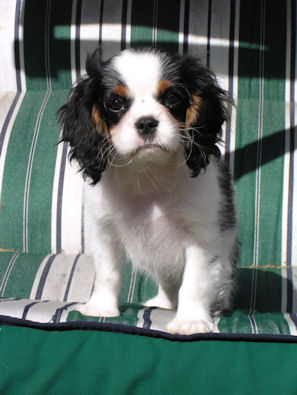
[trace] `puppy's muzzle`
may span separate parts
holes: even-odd
[[[135,124],[137,130],[141,137],[145,140],[152,139],[154,135],[157,128],[159,121],[152,117],[141,117]]]

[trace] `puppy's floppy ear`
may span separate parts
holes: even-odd
[[[98,49],[91,57],[88,57],[86,64],[87,76],[79,81],[75,87],[70,91],[67,102],[58,110],[58,117],[62,130],[60,141],[69,142],[71,147],[70,154],[70,159],[76,159],[80,165],[84,178],[90,178],[95,185],[99,180],[106,166],[109,142],[107,138],[107,126],[99,111],[103,93],[101,85],[101,64]]]
[[[227,98],[226,94],[218,85],[215,77],[213,73],[201,66],[197,60],[191,57],[184,57],[180,59],[181,64],[180,66],[183,80],[190,96],[189,105],[186,115],[185,124],[193,143],[185,147],[185,155],[187,159],[187,163],[192,172],[192,176],[197,176],[202,168],[205,168],[209,162],[209,157],[212,155],[218,158],[220,157],[220,151],[216,144],[221,140],[221,129],[223,122],[227,120],[228,116],[224,103]]]

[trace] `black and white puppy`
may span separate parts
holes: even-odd
[[[153,276],[159,286],[158,295],[144,305],[177,310],[175,317],[168,325],[167,330],[173,333],[188,334],[214,331],[214,315],[229,307],[234,283],[235,264],[237,253],[237,224],[233,198],[233,187],[229,176],[220,158],[220,152],[217,146],[221,135],[221,127],[227,116],[224,104],[226,96],[223,90],[219,87],[213,74],[201,66],[197,60],[191,57],[173,56],[154,49],[128,49],[104,62],[100,58],[99,49],[86,62],[87,75],[71,90],[67,103],[59,110],[59,118],[62,129],[61,140],[71,143],[70,158],[78,161],[86,182],[86,205],[92,219],[92,251],[96,274],[93,293],[88,303],[81,305],[80,310],[85,316],[119,316],[118,297],[121,284],[121,266],[124,254],[130,258],[135,269]]]

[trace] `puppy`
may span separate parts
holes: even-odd
[[[233,197],[233,187],[227,170],[220,158],[220,152],[217,146],[221,135],[221,127],[227,116],[224,104],[227,98],[225,92],[219,87],[213,74],[201,66],[197,60],[191,57],[174,56],[154,49],[127,49],[103,63],[98,50],[86,60],[87,75],[79,81],[71,91],[67,102],[59,111],[59,119],[62,129],[61,141],[70,142],[70,159],[78,162],[86,182],[86,207],[91,216],[92,238],[91,243],[96,275],[93,293],[88,303],[81,305],[80,310],[84,315],[110,317],[119,315],[118,296],[121,284],[121,265],[125,254],[131,259],[134,268],[153,277],[159,285],[158,295],[146,302],[145,306],[156,306],[166,309],[177,309],[175,316],[166,329],[171,333],[186,334],[214,331],[214,316],[229,307],[234,283],[235,265],[237,253],[237,223]]]

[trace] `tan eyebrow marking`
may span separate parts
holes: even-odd
[[[171,82],[167,80],[163,79],[164,80],[160,80],[157,87],[157,96],[159,96],[163,94],[171,85]]]
[[[122,97],[130,98],[131,97],[131,93],[129,89],[126,85],[121,84],[119,85],[118,85],[113,88],[113,92],[116,94],[117,94]]]

